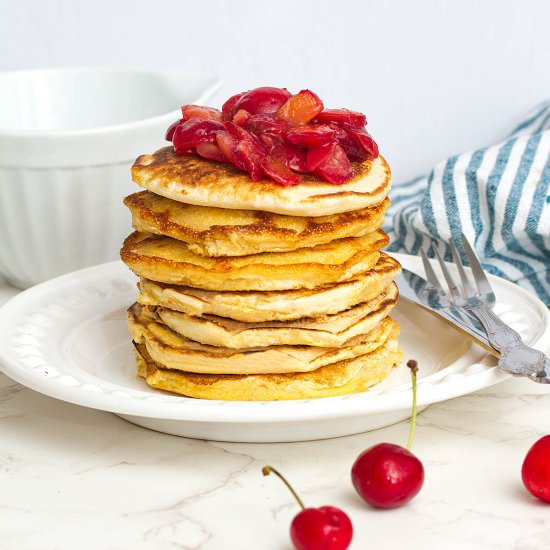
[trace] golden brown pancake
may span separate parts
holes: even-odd
[[[287,215],[313,217],[329,215],[371,207],[382,202],[390,190],[391,172],[384,158],[380,156],[372,161],[352,162],[354,173],[350,181],[341,185],[330,184],[310,174],[303,174],[301,183],[294,186],[281,186],[271,180],[253,181],[247,173],[238,170],[226,163],[220,163],[195,156],[177,156],[170,145],[150,155],[142,155],[137,158],[132,168],[132,178],[140,186],[154,193],[182,203],[222,208],[245,210],[257,210]]]
[[[302,345],[326,347],[342,346],[353,337],[371,332],[390,312],[397,303],[397,287],[393,283],[381,294],[368,302],[358,305],[340,313],[313,318],[304,318],[294,321],[279,321],[260,323],[245,323],[221,317],[207,315],[203,316],[194,316],[162,307],[156,308],[156,314],[163,323],[175,332],[185,337],[207,345],[223,347],[233,349],[287,345]]]
[[[205,374],[249,374],[307,372],[329,364],[369,353],[384,343],[398,323],[387,317],[369,333],[356,336],[336,348],[325,348],[310,346],[274,346],[258,348],[250,347],[236,350],[219,347],[204,345],[179,335],[158,320],[153,311],[135,303],[128,311],[128,326],[133,339],[137,344],[143,344],[154,361],[165,368]]]
[[[134,232],[125,240],[121,253],[122,260],[138,275],[155,281],[217,291],[259,290],[264,291],[303,288],[315,288],[321,285],[349,280],[373,268],[380,257],[379,250],[389,243],[388,237],[381,229],[361,237],[342,239],[314,247],[285,252],[276,252],[237,257],[211,258],[194,254],[187,244],[168,237]]]
[[[400,264],[394,259],[382,252],[379,260],[372,270],[357,276],[348,282],[333,284],[310,290],[305,289],[267,292],[243,292],[211,291],[154,282],[142,277],[139,286],[141,293],[138,297],[138,302],[144,305],[161,306],[193,315],[212,315],[229,318],[245,322],[256,322],[296,320],[305,317],[314,317],[337,313],[374,298],[387,289],[391,282],[400,272]]]
[[[398,327],[391,332],[385,343],[372,352],[358,357],[337,362],[310,372],[285,374],[230,375],[197,374],[165,369],[156,364],[142,344],[136,346],[137,373],[143,377],[151,387],[201,399],[248,401],[263,401],[320,398],[362,392],[385,379],[393,367],[402,361],[402,354],[397,347]]]
[[[234,210],[192,205],[174,201],[150,192],[145,191],[125,197],[124,204],[131,210],[133,227],[139,232],[165,235],[187,243],[190,250],[196,254],[213,257],[224,256],[240,256],[265,252],[279,252],[314,246],[347,237],[358,237],[374,231],[382,225],[385,212],[389,206],[389,198],[374,207],[334,215],[311,218],[282,215],[250,210]]]

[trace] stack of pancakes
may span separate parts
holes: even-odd
[[[171,146],[138,158],[131,171],[135,182],[147,190],[126,197],[125,204],[130,210],[135,231],[127,238],[121,251],[122,260],[140,277],[138,301],[128,310],[128,324],[135,345],[138,372],[150,386],[197,398],[231,400],[270,400],[312,398],[360,392],[384,379],[402,357],[397,345],[399,325],[388,316],[397,301],[398,292],[393,280],[400,271],[399,263],[381,251],[390,241],[380,227],[389,204],[390,170],[383,158],[353,163],[354,177],[344,185],[333,185],[306,174],[299,186],[283,187],[272,181],[252,181],[248,175],[230,166],[198,157],[175,155]]]

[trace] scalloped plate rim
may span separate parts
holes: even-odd
[[[133,277],[121,262],[117,261],[90,267],[64,275],[37,285],[17,295],[0,308],[0,368],[7,376],[32,389],[46,395],[66,402],[123,415],[192,422],[245,423],[283,423],[350,417],[362,414],[375,414],[407,409],[410,405],[409,384],[401,384],[383,390],[325,398],[268,402],[248,402],[199,400],[180,396],[148,394],[139,398],[133,395],[137,390],[121,388],[111,391],[90,391],[82,387],[86,383],[73,387],[62,383],[56,378],[41,376],[24,365],[13,356],[13,345],[4,334],[11,318],[16,316],[21,307],[40,300],[43,295],[61,293],[66,284],[82,283],[88,279],[113,275],[122,276],[130,283]],[[510,378],[493,366],[488,365],[470,374],[455,373],[451,365],[419,380],[418,402],[420,407],[476,391]],[[498,277],[489,275],[495,285],[521,297],[525,302],[540,313],[542,322],[539,334],[531,344],[540,347],[550,337],[550,314],[542,302],[522,288]],[[419,257],[396,253],[392,255],[406,267],[421,274],[422,269]]]

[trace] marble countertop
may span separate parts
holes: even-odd
[[[550,389],[514,378],[486,390],[429,407],[419,416],[414,450],[426,466],[426,482],[419,496],[406,507],[391,511],[376,511],[363,504],[350,486],[349,471],[356,456],[372,444],[383,441],[405,444],[408,431],[407,422],[365,434],[331,440],[283,444],[236,444],[190,440],[149,431],[130,424],[112,414],[71,405],[34,393],[0,374],[0,549],[5,550],[175,550],[290,550],[288,526],[298,509],[290,494],[274,476],[263,478],[260,467],[269,463],[281,469],[297,487],[307,505],[333,504],[346,510],[354,523],[355,534],[352,549],[462,550],[541,550],[550,547],[550,507],[532,499],[521,485],[520,470],[524,455],[535,440],[550,432]],[[18,291],[0,284],[0,304]]]

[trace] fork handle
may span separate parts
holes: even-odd
[[[513,329],[501,320],[488,306],[480,305],[468,309],[479,321],[485,330],[489,343],[500,353],[499,368],[514,375],[526,376],[540,383],[550,383],[550,361],[543,352],[528,346],[523,343],[520,335]]]

